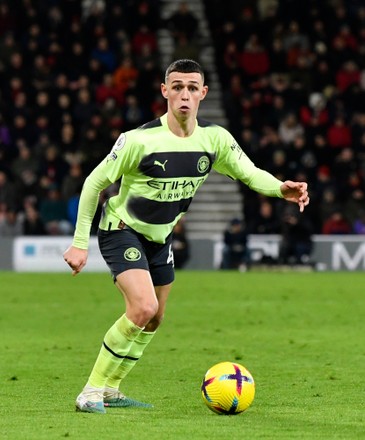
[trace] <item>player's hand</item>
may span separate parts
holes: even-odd
[[[71,246],[64,252],[63,256],[66,263],[71,267],[73,276],[77,275],[83,268],[86,264],[88,256],[88,252],[87,250],[78,248],[73,246]]]
[[[310,200],[307,189],[308,187],[306,182],[296,182],[287,180],[281,186],[281,191],[285,200],[293,202],[299,205],[300,212],[303,212],[306,205],[308,205]]]

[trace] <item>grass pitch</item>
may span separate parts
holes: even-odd
[[[86,381],[106,331],[123,311],[123,303],[108,274],[83,273],[74,278],[67,274],[30,274],[0,273],[0,325],[1,345],[0,368],[0,438],[17,440],[74,438],[79,439],[181,440],[298,439],[363,439],[365,434],[365,288],[365,273],[256,273],[179,271],[169,300],[165,321],[142,359],[126,380],[123,390],[129,396],[155,404],[153,409],[108,409],[106,415],[75,413],[74,400]],[[256,381],[256,396],[252,405],[245,413],[235,416],[217,416],[206,408],[200,396],[200,386],[203,375],[210,366],[224,360],[238,361],[249,369]]]

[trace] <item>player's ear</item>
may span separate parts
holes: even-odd
[[[201,94],[201,96],[200,100],[204,100],[208,92],[208,90],[209,90],[207,85],[203,86]]]
[[[167,99],[168,95],[166,84],[162,83],[161,86],[161,93],[164,98]]]

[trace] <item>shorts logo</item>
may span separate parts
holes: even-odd
[[[141,258],[141,254],[139,250],[137,248],[131,247],[132,248],[128,248],[124,253],[124,258],[128,261],[137,261]]]
[[[198,160],[197,169],[200,173],[205,173],[208,169],[210,165],[210,161],[208,157],[207,156],[203,156]]]

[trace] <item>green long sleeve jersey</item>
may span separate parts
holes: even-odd
[[[120,192],[109,199],[103,208],[103,212],[99,227],[104,230],[117,229],[120,220],[153,242],[164,243],[176,223],[186,212],[197,190],[207,178],[212,168],[220,173],[241,181],[253,190],[262,194],[273,197],[283,197],[280,188],[282,182],[267,172],[256,167],[229,132],[222,127],[198,118],[194,132],[188,137],[178,137],[168,129],[167,114],[138,128],[121,134],[109,154],[92,172],[85,180],[80,199],[73,245],[82,249],[88,249],[91,224],[96,211],[100,192],[121,178]]]

